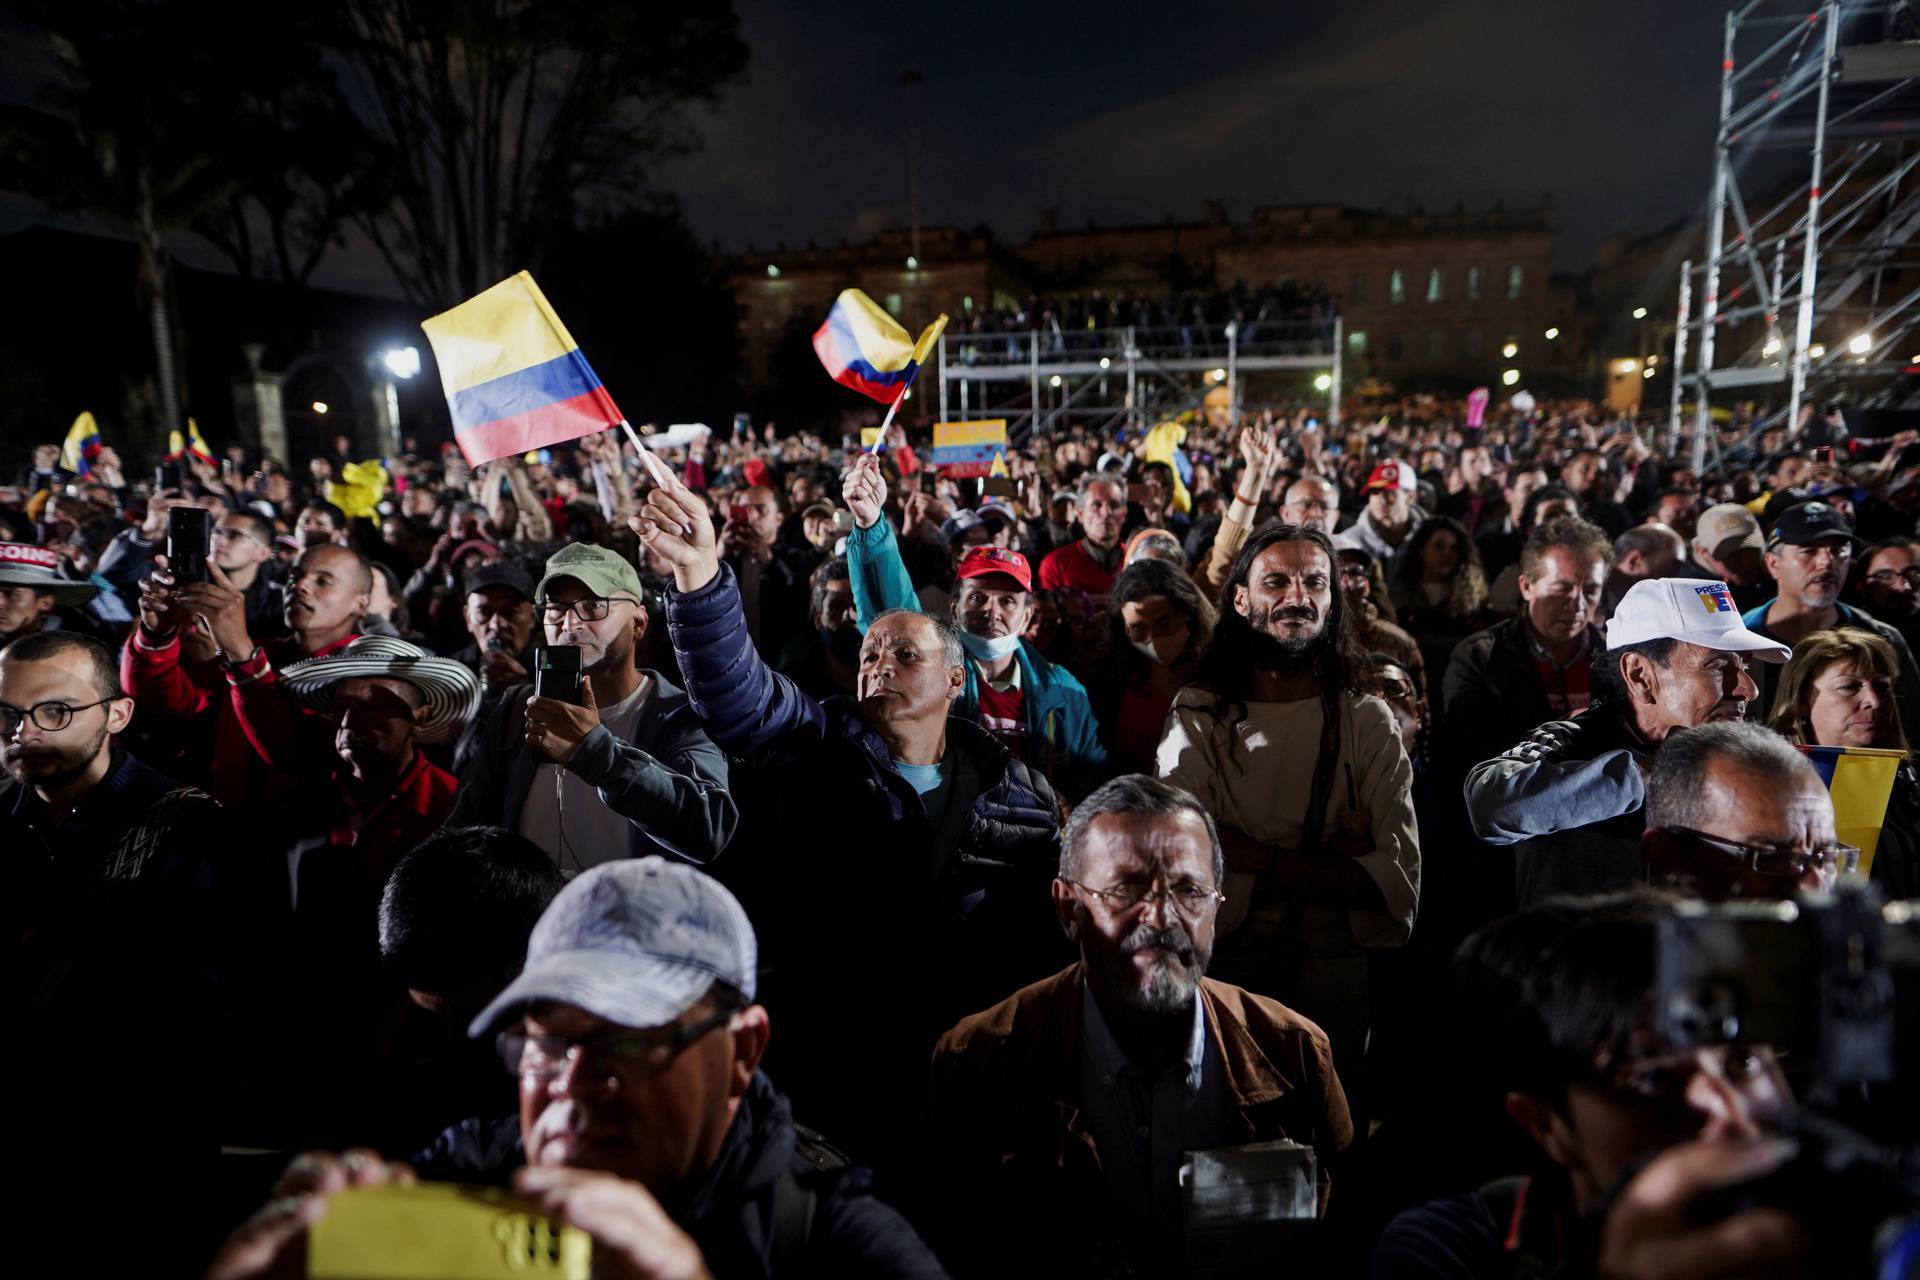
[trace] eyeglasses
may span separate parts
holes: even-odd
[[[549,624],[558,625],[564,623],[569,614],[575,614],[582,622],[594,622],[603,620],[609,616],[613,604],[617,602],[637,603],[625,597],[607,598],[588,597],[572,602],[548,601],[542,607],[544,618]]]
[[[1760,874],[1774,876],[1801,876],[1811,869],[1831,867],[1840,875],[1853,875],[1857,870],[1860,854],[1859,848],[1839,843],[1808,851],[1790,850],[1734,842],[1684,828],[1673,828],[1672,834],[1684,836],[1698,844],[1727,855]]]
[[[1079,881],[1061,877],[1062,882],[1083,890],[1116,911],[1129,911],[1145,903],[1150,904],[1164,898],[1175,910],[1187,915],[1196,915],[1211,903],[1224,901],[1226,896],[1213,887],[1190,881],[1181,881],[1162,890],[1153,890],[1140,884],[1123,884],[1104,890],[1098,889]]]
[[[53,733],[66,729],[78,712],[118,701],[127,695],[114,695],[91,704],[73,705],[55,701],[41,702],[24,711],[0,703],[0,737],[10,737],[26,719],[44,732]]]
[[[521,1029],[506,1029],[496,1039],[497,1049],[509,1073],[530,1081],[544,1082],[560,1074],[577,1050],[584,1072],[614,1081],[632,1081],[659,1075],[691,1044],[731,1019],[734,1011],[726,1010],[663,1035],[657,1031],[608,1034],[582,1040],[550,1035],[530,1035]]]
[[[1920,589],[1920,565],[1903,570],[1891,569],[1878,570],[1866,575],[1865,581],[1879,587],[1893,588],[1899,583],[1903,582],[1911,588]]]

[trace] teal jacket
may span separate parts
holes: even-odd
[[[1085,688],[1066,668],[1055,666],[1023,639],[1017,652],[1027,725],[1027,765],[1043,772],[1059,791],[1073,799],[1081,798],[1104,780],[1107,757]],[[884,517],[865,531],[856,527],[847,539],[847,565],[861,633],[882,613],[895,608],[919,609],[919,601],[906,569],[892,524]],[[979,698],[977,668],[971,660],[966,664],[966,685],[953,713],[977,723]]]

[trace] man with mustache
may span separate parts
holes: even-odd
[[[1595,700],[1578,719],[1546,723],[1500,756],[1476,764],[1467,776],[1465,798],[1475,834],[1493,845],[1516,849],[1516,899],[1522,908],[1552,895],[1592,895],[1632,887],[1648,880],[1642,841],[1647,776],[1660,745],[1676,730],[1745,718],[1756,691],[1748,660],[1784,664],[1792,651],[1744,625],[1725,582],[1669,578],[1642,580],[1627,592],[1606,629],[1606,648],[1594,665]]]
[[[959,1275],[1004,1265],[1006,1241],[1021,1241],[1020,1271],[1048,1275],[1111,1274],[1123,1258],[1135,1274],[1185,1274],[1181,1172],[1183,1153],[1286,1139],[1314,1148],[1324,1206],[1328,1166],[1351,1142],[1353,1129],[1325,1033],[1279,1002],[1204,976],[1212,955],[1226,861],[1213,819],[1193,793],[1137,773],[1105,783],[1076,807],[1064,833],[1052,898],[1060,926],[1079,951],[1078,963],[955,1025],[934,1050],[931,1115],[942,1128],[927,1155],[941,1185],[927,1187],[930,1208],[952,1216],[943,1256]]]
[[[1844,516],[1830,504],[1816,500],[1798,503],[1781,514],[1768,539],[1764,562],[1779,588],[1776,597],[1744,613],[1745,626],[1790,648],[1815,631],[1846,628],[1879,634],[1893,649],[1901,669],[1895,692],[1904,725],[1920,726],[1920,669],[1899,629],[1839,600],[1852,564],[1857,540]],[[1770,709],[1776,680],[1761,680],[1754,713],[1763,719]]]
[[[1278,525],[1259,531],[1243,546],[1223,586],[1221,615],[1194,682],[1177,694],[1157,752],[1156,773],[1194,793],[1219,822],[1225,854],[1218,971],[1224,978],[1285,1001],[1326,1030],[1350,1103],[1354,1101],[1371,1025],[1369,950],[1403,946],[1411,934],[1420,888],[1420,844],[1412,798],[1412,770],[1392,712],[1383,701],[1359,691],[1360,663],[1332,542],[1318,528]]]

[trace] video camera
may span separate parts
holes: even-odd
[[[1873,1263],[1920,1247],[1920,1165],[1912,1091],[1920,1072],[1920,917],[1913,902],[1883,903],[1871,885],[1844,885],[1832,893],[1770,903],[1676,904],[1658,927],[1653,1016],[1655,1033],[1669,1046],[1681,1049],[1733,1043],[1770,1046],[1793,1082],[1800,1104],[1784,1125],[1797,1153],[1764,1178],[1716,1192],[1691,1206],[1694,1218],[1710,1222],[1759,1205],[1789,1210],[1816,1240],[1814,1256],[1833,1262],[1833,1275],[1874,1274]]]

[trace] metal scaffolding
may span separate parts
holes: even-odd
[[[1325,400],[1328,424],[1338,424],[1342,389],[1344,334],[1339,316],[1317,315],[1277,322],[1069,331],[1026,330],[1009,333],[943,333],[939,347],[939,421],[1006,417],[1010,439],[1019,443],[1036,431],[1048,436],[1076,420],[1106,433],[1122,426],[1141,427],[1202,406],[1210,395],[1225,389],[1229,418],[1236,423],[1241,413]],[[1263,385],[1268,392],[1296,391],[1264,401],[1247,401],[1248,387]],[[1250,374],[1297,374],[1299,385],[1289,387],[1282,378],[1254,380]]]
[[[1711,425],[1714,392],[1778,388],[1753,430],[1797,422],[1802,403],[1840,399],[1864,405],[1899,404],[1915,396],[1908,357],[1920,344],[1920,258],[1914,243],[1920,221],[1920,50],[1908,0],[1835,0],[1813,10],[1781,0],[1752,0],[1726,16],[1704,256],[1681,265],[1676,315],[1669,447],[1679,447],[1685,394],[1693,399],[1692,465],[1700,471],[1719,444]],[[1803,177],[1777,182],[1761,156],[1802,147],[1807,154]],[[1776,202],[1750,218],[1742,175]]]

